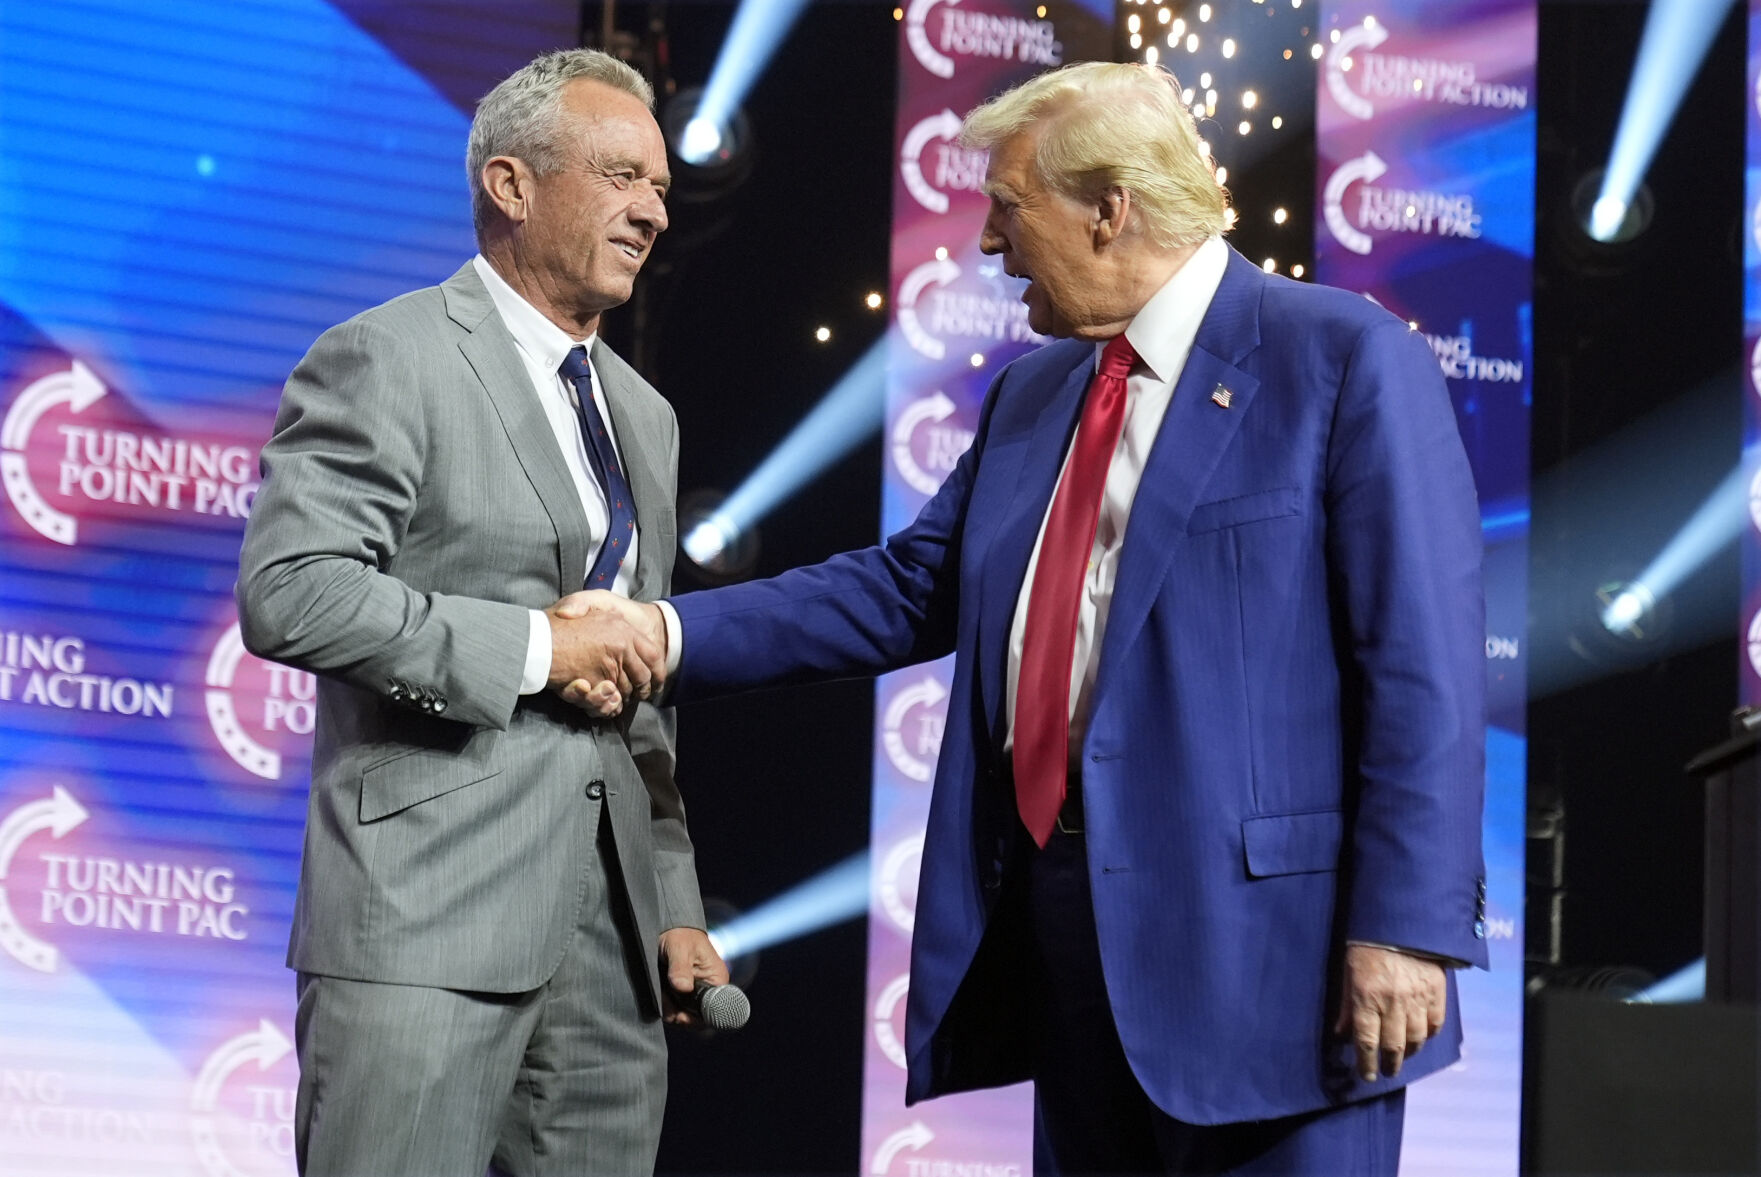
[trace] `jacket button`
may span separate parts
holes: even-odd
[[[597,801],[603,798],[604,792],[604,782],[600,780],[594,780],[587,785],[586,790],[586,797],[590,800]]]

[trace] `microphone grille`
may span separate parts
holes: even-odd
[[[750,1002],[742,990],[730,984],[705,988],[701,995],[700,1013],[705,1025],[712,1030],[735,1030],[744,1026],[750,1017]]]

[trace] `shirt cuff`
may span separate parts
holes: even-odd
[[[669,679],[676,673],[682,660],[682,628],[680,620],[674,609],[667,600],[659,600],[655,602],[662,615],[666,632],[666,674]]]
[[[1378,948],[1437,963],[1446,968],[1469,968],[1469,962],[1456,958],[1401,946],[1353,939],[1347,941],[1348,945],[1355,945]]]
[[[544,612],[536,610],[529,610],[529,639],[519,693],[523,696],[535,694],[547,687],[552,656],[552,639],[548,619]]]

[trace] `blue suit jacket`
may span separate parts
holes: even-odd
[[[1143,1088],[1164,1111],[1195,1124],[1287,1115],[1388,1090],[1455,1060],[1460,1043],[1452,975],[1449,1025],[1394,1079],[1366,1085],[1352,1076],[1350,1046],[1332,1036],[1342,949],[1348,938],[1418,949],[1484,966],[1481,827],[1485,666],[1476,494],[1438,365],[1422,337],[1363,297],[1268,276],[1233,252],[1150,456],[1129,518],[1082,755],[1087,850],[1105,975],[1121,1040]],[[1018,939],[989,926],[1018,829],[1002,740],[1008,631],[1027,564],[1092,372],[1093,345],[1063,340],[1009,364],[988,390],[972,447],[914,523],[880,546],[767,580],[678,598],[685,659],[674,685],[678,701],[752,687],[877,672],[958,651],[929,819],[915,925],[907,1033],[908,1099],[1028,1078],[1026,1011],[1014,1000]],[[1232,393],[1228,408],[1211,398],[1218,384]]]

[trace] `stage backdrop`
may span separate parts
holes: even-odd
[[[1748,214],[1744,245],[1744,286],[1745,350],[1748,360],[1750,396],[1744,398],[1744,459],[1749,476],[1750,527],[1744,529],[1742,544],[1742,615],[1739,622],[1747,636],[1739,680],[1742,705],[1761,705],[1761,400],[1761,319],[1761,0],[1749,0],[1747,46],[1745,207]]]
[[[249,1177],[292,1173],[292,977],[283,964],[306,792],[314,680],[244,653],[231,600],[239,542],[257,482],[257,460],[284,377],[322,329],[388,297],[442,279],[473,253],[463,155],[470,105],[496,78],[543,50],[576,41],[574,3],[507,3],[477,17],[454,5],[297,0],[64,0],[0,5],[0,635],[0,1172],[25,1175]]]
[[[1524,674],[1534,119],[1535,15],[1533,1],[1326,4],[1312,17],[1321,36],[1317,256],[1319,279],[1376,298],[1424,331],[1450,384],[1480,489],[1487,541],[1488,661],[1492,701],[1486,830],[1492,971],[1461,978],[1468,1042],[1460,1066],[1414,1089],[1402,1172],[1450,1177],[1518,1171],[1524,821]],[[961,115],[982,100],[1051,64],[1110,56],[1110,6],[993,1],[980,7],[916,0],[902,10],[892,278],[894,305],[884,446],[883,533],[909,523],[969,444],[980,400],[998,366],[1045,341],[1028,330],[1017,284],[976,249],[986,203],[979,192],[986,160],[955,143]],[[904,1109],[902,1035],[913,903],[927,802],[952,675],[947,661],[888,676],[877,691],[869,984],[871,1024],[866,1050],[863,1166],[870,1175],[964,1171],[1006,1174],[1030,1172],[1030,1101],[1024,1089],[966,1095]]]
[[[1409,320],[1431,345],[1446,376],[1478,487],[1484,528],[1489,696],[1485,834],[1490,972],[1468,971],[1460,977],[1466,1040],[1462,1061],[1451,1070],[1413,1088],[1401,1172],[1452,1177],[1517,1173],[1520,1116],[1525,820],[1525,656],[1535,128],[1536,5],[1531,0],[1326,0],[1321,13],[1324,52],[1318,81],[1316,246],[1317,280],[1361,293]]]

